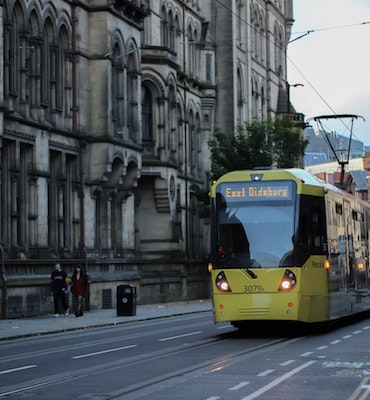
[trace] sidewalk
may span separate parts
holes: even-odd
[[[56,318],[53,314],[34,317],[4,320],[0,320],[0,340],[53,333],[64,332],[81,329],[87,329],[95,327],[110,326],[136,321],[140,321],[179,315],[211,311],[212,307],[210,300],[200,300],[194,301],[145,305],[138,305],[136,308],[136,316],[117,316],[116,309],[86,311],[82,317],[76,318],[74,314],[66,316],[62,315]]]

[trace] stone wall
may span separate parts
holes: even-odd
[[[190,267],[183,265],[177,265],[174,269],[160,270],[156,269],[154,265],[147,264],[144,268],[139,267],[137,271],[133,270],[113,273],[108,271],[98,272],[96,267],[89,274],[91,279],[88,309],[103,309],[116,308],[117,286],[129,284],[135,286],[137,304],[150,304],[209,298],[209,277],[206,264],[194,264]],[[50,288],[50,274],[41,274],[39,275],[21,275],[8,277],[7,286],[7,319],[35,316],[54,313],[53,298]],[[72,296],[69,291],[68,295],[70,307],[72,305]],[[188,267],[191,271],[185,271]]]

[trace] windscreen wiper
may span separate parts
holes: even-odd
[[[247,267],[245,267],[246,272],[250,275],[252,279],[256,279],[258,276],[252,271]]]

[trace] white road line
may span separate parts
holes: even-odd
[[[114,348],[102,351],[91,353],[81,355],[72,357],[72,359],[80,359],[94,356],[112,352],[123,350],[135,347],[137,347],[137,345],[130,345],[122,347]]]
[[[336,340],[330,343],[330,344],[334,345],[342,342],[340,341],[342,340]]]
[[[184,337],[195,335],[202,333],[202,331],[195,331],[197,332],[192,332],[185,334],[169,337],[161,339],[157,340],[161,342],[165,341],[172,340]]]
[[[348,339],[352,337],[352,335],[347,335],[343,336],[343,339]]]
[[[365,385],[369,378],[364,378],[360,384],[355,390],[353,393],[347,400],[355,400],[357,397],[361,392],[363,386]],[[367,395],[367,392],[366,393]]]
[[[266,370],[258,374],[257,376],[261,377],[266,376],[274,372],[274,370],[269,369],[267,370]]]
[[[282,366],[287,366],[295,362],[295,360],[288,360],[285,362],[278,365]]]
[[[21,367],[20,367],[7,370],[1,371],[0,370],[0,375],[5,374],[16,372],[28,369],[34,368],[37,366],[35,365],[29,365]]]
[[[362,330],[358,330],[358,331],[353,332],[353,334],[359,334],[363,331]]]
[[[227,390],[234,391],[238,390],[243,387],[244,387],[250,383],[248,382],[242,382],[230,388]]]
[[[329,347],[327,346],[321,346],[316,349],[318,350],[323,350]]]
[[[207,400],[217,400],[221,398],[222,397],[213,396],[206,399]]]
[[[316,362],[316,361],[312,360],[294,369],[278,378],[271,382],[267,385],[251,394],[246,397],[245,397],[240,400],[250,400],[254,399],[258,397],[272,388],[276,386],[302,370],[310,366]]]
[[[370,385],[363,385],[362,384],[361,389],[365,390],[370,391]]]
[[[216,328],[220,330],[230,328],[232,329],[236,329],[231,325],[223,325],[225,326],[220,326]]]
[[[312,352],[307,352],[300,355],[302,357],[306,357],[312,354]]]

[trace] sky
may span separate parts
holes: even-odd
[[[327,115],[353,114],[359,116],[354,122],[352,132],[353,138],[362,141],[365,145],[370,146],[370,0],[293,0],[293,13],[294,23],[292,29],[292,33],[287,53],[288,57],[287,65],[288,81],[290,85],[290,99],[297,112],[305,114],[305,118],[316,131],[319,127],[313,118],[318,116]],[[329,119],[321,120],[325,129],[349,137],[351,119]],[[297,38],[309,31],[314,31],[304,36]],[[293,86],[297,84],[302,84],[305,86]]]

